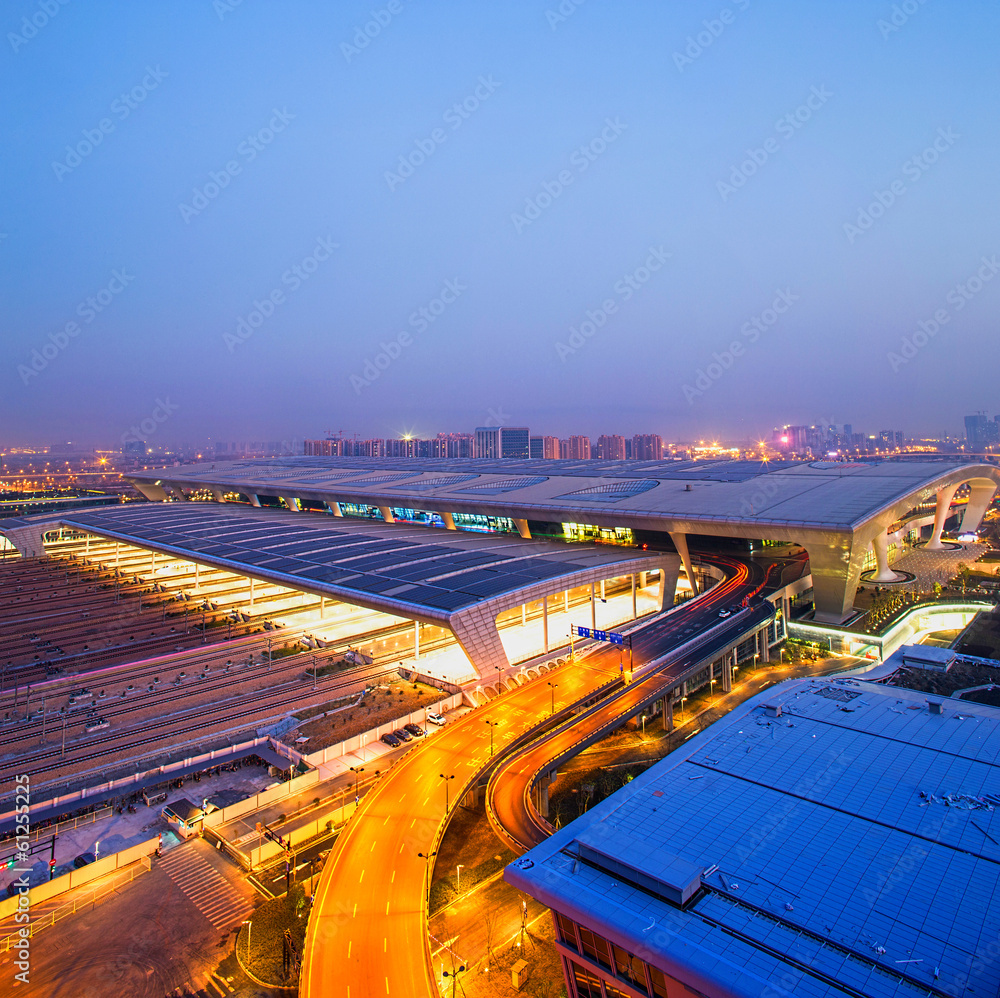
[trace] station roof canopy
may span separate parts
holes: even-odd
[[[583,573],[605,577],[662,567],[664,556],[615,546],[522,539],[515,535],[449,531],[421,525],[395,524],[214,503],[140,503],[50,515],[59,524],[247,575],[402,615],[442,619],[453,613],[499,596],[548,582],[548,592],[559,591],[562,579]]]
[[[803,679],[786,682],[748,701],[526,855],[533,865],[508,867],[505,878],[553,908],[585,924],[705,994],[827,996],[994,995],[1000,988],[1000,964],[985,957],[1000,936],[1000,764],[1000,709],[938,697],[944,712],[931,712],[925,694],[853,680]]]
[[[998,468],[964,461],[916,460],[775,462],[723,461],[579,461],[302,457],[208,463],[132,473],[129,477],[150,495],[165,484],[195,490],[202,488],[241,493],[455,512],[488,513],[540,520],[592,523],[609,522],[697,533],[732,533],[734,527],[798,526],[849,532],[874,517],[902,511],[934,496],[936,486],[983,477],[1000,483]]]

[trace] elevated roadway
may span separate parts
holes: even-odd
[[[636,688],[622,685],[618,650],[608,647],[489,702],[446,728],[434,738],[411,749],[368,794],[338,841],[320,880],[306,938],[300,985],[301,998],[366,998],[377,994],[415,998],[441,993],[432,973],[427,931],[427,896],[434,855],[446,825],[448,812],[500,756],[596,698]],[[670,649],[720,621],[719,609],[737,606],[762,585],[763,571],[735,559],[718,558],[726,578],[704,596],[637,629],[632,635],[636,670],[662,657]]]

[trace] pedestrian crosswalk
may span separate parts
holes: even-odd
[[[216,929],[222,929],[246,917],[252,910],[252,904],[205,860],[192,850],[179,848],[166,852],[157,865],[161,868]]]

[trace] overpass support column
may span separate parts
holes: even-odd
[[[226,501],[224,495],[222,491],[217,489],[213,489],[212,492],[214,498],[216,502],[220,503],[224,503]]]
[[[724,658],[723,662],[722,689],[724,693],[728,693],[732,691],[733,666],[736,656],[735,649],[731,652],[728,652]]]
[[[414,658],[419,660],[420,654],[420,622],[416,619],[414,622]]]
[[[631,573],[631,591],[632,603],[633,619],[637,619],[637,599],[636,578],[635,573]]]
[[[694,594],[698,595],[698,588],[689,552],[686,534],[679,532],[670,532],[669,535],[681,559],[688,577],[689,583]]]
[[[982,484],[971,483],[969,500],[965,510],[961,526],[962,532],[975,532],[980,526],[986,511],[989,507],[998,488],[991,482]]]
[[[325,613],[325,597],[321,595],[320,598],[319,615],[321,620],[324,619]]]
[[[539,778],[536,785],[537,801],[537,809],[539,814],[544,818],[548,818],[549,814],[549,786],[551,782],[551,777],[547,774]]]
[[[520,537],[527,539],[531,539],[531,536],[527,519],[516,519],[515,517],[514,522],[518,530]]]
[[[282,498],[288,508],[293,511],[300,512],[300,505],[298,499],[294,497],[279,497]]]
[[[590,593],[592,628],[596,630],[596,605],[595,584],[591,582]]]
[[[248,496],[251,506],[259,508],[262,507],[258,496],[253,493],[249,493]]]
[[[674,726],[673,718],[672,690],[664,695],[662,703],[662,724],[665,731],[672,731]]]
[[[882,529],[873,540],[873,547],[875,552],[877,565],[876,573],[872,577],[870,581],[880,583],[888,583],[898,581],[900,577],[889,568],[888,555],[888,533]]]
[[[450,512],[442,512],[441,516],[447,530],[455,531],[457,528],[455,524],[453,514]]]
[[[545,653],[549,653],[549,632],[548,609],[548,600],[547,596],[543,596],[542,600],[543,622],[543,644]]]
[[[851,614],[864,559],[871,535],[858,537],[848,531],[840,534],[824,533],[818,536],[815,543],[807,543],[814,594],[816,620],[825,623],[839,624],[845,621]]]
[[[564,593],[564,612],[568,614],[570,610],[570,594],[568,588]]]
[[[941,541],[941,536],[950,511],[950,505],[958,488],[957,484],[948,486],[937,491],[936,498],[936,504],[935,519],[932,537],[924,547],[928,550],[941,550],[946,548]]]
[[[394,515],[390,506],[378,506],[384,522],[391,524],[395,522]]]
[[[328,502],[328,506],[330,507],[333,516],[342,518],[344,514],[339,502],[333,501],[335,502]]]

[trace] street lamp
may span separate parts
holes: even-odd
[[[683,718],[684,704],[688,697],[682,695],[680,699],[680,709],[682,720]]]
[[[464,865],[465,864],[458,864],[456,868],[456,893],[460,893],[460,872]]]
[[[646,718],[646,714],[642,714],[641,718],[642,730],[642,735],[644,739],[644,726]]]
[[[418,857],[425,859],[425,881],[427,885],[427,903],[429,908],[430,879],[429,878],[429,863],[432,858],[437,855],[437,851],[435,850],[426,854],[418,851]]]
[[[494,753],[494,728],[501,723],[498,721],[494,721],[486,720],[485,722],[490,728],[490,747],[491,751],[490,754],[492,759]]]
[[[555,715],[554,714],[554,692],[558,685],[549,681],[547,684],[550,688],[551,698],[551,714]]]
[[[359,795],[358,791],[360,774],[365,771],[363,767],[352,767],[349,768],[351,772],[355,773],[356,782],[355,791],[355,800],[356,806],[359,802]]]
[[[446,776],[444,773],[439,774],[441,779],[445,781],[446,800],[445,813],[447,815],[449,808],[449,781],[455,778],[454,774]]]

